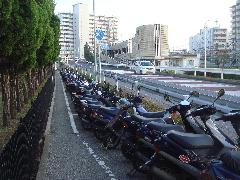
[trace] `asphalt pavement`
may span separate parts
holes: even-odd
[[[129,178],[126,174],[132,169],[131,163],[123,157],[119,149],[113,150],[105,150],[91,132],[87,132],[82,129],[78,118],[68,93],[65,93],[65,89],[60,77],[60,75],[57,71],[56,76],[56,87],[52,115],[49,122],[49,128],[47,128],[45,143],[38,174],[37,176],[37,180],[56,180],[54,179],[69,180],[75,179],[84,180],[105,180],[109,179],[112,180],[119,179],[123,180],[127,179],[136,180],[143,180],[148,178],[141,174],[137,174],[133,177]]]

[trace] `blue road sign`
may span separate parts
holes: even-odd
[[[104,32],[100,29],[96,29],[95,35],[97,40],[102,40],[104,36]]]
[[[106,50],[109,49],[109,45],[105,43],[106,44],[102,44],[101,47],[101,48]]]

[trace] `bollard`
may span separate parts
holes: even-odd
[[[98,82],[98,76],[97,72],[95,76],[96,78],[96,82]]]
[[[224,78],[224,74],[222,69],[221,76],[222,81]]]
[[[106,80],[105,73],[103,71],[103,80],[105,83]]]
[[[204,75],[204,77],[207,77],[207,72],[205,70]]]
[[[119,86],[117,74],[115,74],[114,77],[115,77],[116,85],[116,90],[119,91]]]
[[[138,81],[135,81],[134,83],[136,88],[139,88],[138,87]],[[138,89],[137,90],[137,96],[139,94]]]
[[[99,80],[100,84],[102,80],[101,76],[101,73],[99,73]]]
[[[197,76],[197,71],[194,71],[194,76]]]

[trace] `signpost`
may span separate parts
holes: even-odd
[[[104,31],[103,31],[100,29],[96,29],[95,36],[99,43],[99,47],[98,45],[99,51],[99,80],[101,83],[101,61],[100,57],[101,53],[101,43],[100,42],[103,38],[105,34]],[[95,65],[96,67],[96,64]]]

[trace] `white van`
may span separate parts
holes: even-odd
[[[135,74],[155,74],[155,67],[150,61],[146,60],[138,60],[140,61],[136,61],[133,68]]]

